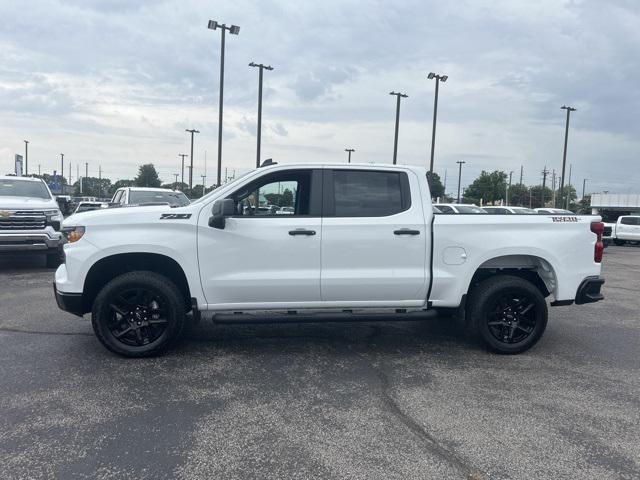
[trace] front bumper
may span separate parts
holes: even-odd
[[[57,248],[64,243],[62,234],[49,227],[44,230],[24,231],[18,232],[0,231],[0,252],[33,251],[42,251]]]
[[[605,279],[601,276],[594,276],[585,278],[578,288],[576,295],[575,302],[577,305],[596,302],[604,299],[604,296],[601,292],[601,286],[605,283]]]
[[[78,316],[82,317],[84,312],[83,311],[82,293],[70,293],[62,292],[58,291],[55,282],[53,284],[54,294],[58,307],[63,310]]]

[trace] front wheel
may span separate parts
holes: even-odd
[[[499,275],[485,280],[476,286],[470,296],[467,312],[472,326],[481,339],[490,350],[503,354],[514,354],[524,352],[536,344],[541,337],[546,327],[548,312],[547,305],[544,297],[537,287],[530,282],[519,277],[504,275]]]
[[[159,354],[173,345],[183,329],[185,313],[184,299],[175,284],[165,277],[156,273],[147,271],[135,271],[118,276],[105,285],[96,297],[92,311],[92,323],[95,334],[103,345],[112,352],[128,357],[144,357]]]

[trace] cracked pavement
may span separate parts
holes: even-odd
[[[207,319],[191,330],[175,350],[159,358],[132,360],[117,357],[104,350],[93,335],[88,317],[81,319],[57,310],[52,292],[53,271],[45,269],[39,258],[0,259],[0,457],[2,479],[43,478],[157,479],[246,478],[434,479],[571,478],[627,479],[640,478],[640,313],[640,247],[609,247],[604,255],[605,301],[593,305],[551,308],[547,331],[536,348],[517,356],[498,356],[486,352],[464,333],[454,318],[408,321],[242,325],[212,325]]]

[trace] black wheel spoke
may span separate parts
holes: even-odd
[[[119,338],[133,330],[134,329],[130,326],[128,326],[128,327],[121,331],[117,333],[114,333],[114,337]]]
[[[123,317],[128,315],[129,314],[129,310],[123,308],[115,303],[108,304],[110,308]]]
[[[161,318],[157,319],[150,320],[147,322],[151,325],[165,324],[169,321],[168,320],[163,318]]]
[[[524,315],[528,313],[534,306],[534,305],[535,304],[531,303],[525,307],[522,309],[521,309],[519,313],[522,315]]]

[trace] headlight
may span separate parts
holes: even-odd
[[[60,230],[60,225],[64,218],[62,212],[58,209],[53,210],[45,210],[44,213],[46,216],[46,224],[52,226],[56,230]]]
[[[69,243],[73,243],[76,242],[82,238],[85,232],[85,227],[81,226],[76,226],[72,227],[63,227],[62,232]]]

